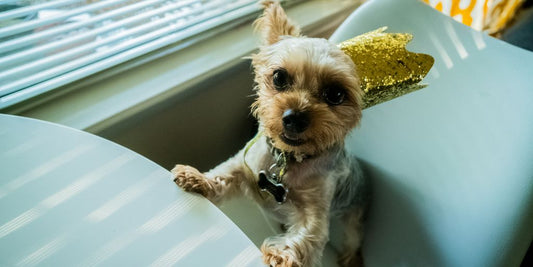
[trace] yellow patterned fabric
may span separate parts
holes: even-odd
[[[524,2],[524,0],[422,0],[439,11],[450,16],[456,20],[477,30],[482,31],[486,31],[490,34],[496,34],[500,32],[511,22],[515,14]]]

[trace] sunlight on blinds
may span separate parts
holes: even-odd
[[[99,1],[83,0],[27,1],[0,1],[0,108],[2,108],[56,88],[150,52],[179,42],[221,25],[258,12],[259,8],[256,0],[109,0]]]

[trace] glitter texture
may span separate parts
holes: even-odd
[[[423,85],[418,84],[430,70],[434,62],[433,57],[427,54],[415,53],[407,51],[405,47],[410,40],[414,37],[410,34],[406,33],[384,33],[387,27],[383,27],[374,31],[363,34],[343,42],[338,45],[355,63],[360,78],[361,86],[365,93],[364,102],[365,108],[384,102],[424,87]]]

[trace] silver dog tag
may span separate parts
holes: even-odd
[[[270,193],[275,199],[280,205],[285,202],[288,190],[283,184],[276,181],[275,174],[271,175],[268,171],[263,170],[259,172],[259,178],[258,185],[261,191],[266,191]]]

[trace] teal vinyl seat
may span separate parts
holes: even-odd
[[[533,53],[485,35],[455,21],[417,0],[373,0],[363,5],[352,14],[330,38],[336,43],[383,26],[388,26],[388,32],[407,32],[415,35],[408,47],[410,51],[426,53],[435,57],[435,64],[423,82],[429,85],[421,90],[364,110],[361,126],[353,131],[347,142],[347,148],[360,159],[373,184],[373,200],[369,216],[363,252],[367,266],[519,266],[533,238],[533,84]]]

